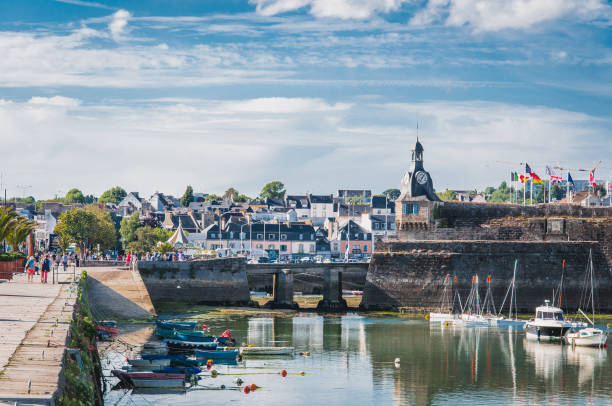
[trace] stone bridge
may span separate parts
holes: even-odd
[[[246,271],[248,276],[267,275],[273,275],[273,300],[270,305],[276,308],[298,308],[293,300],[294,290],[294,275],[299,274],[317,274],[323,276],[323,299],[319,303],[316,309],[330,311],[344,309],[346,308],[346,301],[342,298],[343,282],[342,284],[343,274],[356,274],[365,278],[368,270],[369,263],[313,263],[311,264],[246,264]]]
[[[243,257],[182,262],[140,261],[135,265],[154,305],[161,302],[178,302],[198,304],[225,305],[247,305],[251,302],[249,283],[249,278],[271,275],[273,280],[272,286],[273,300],[269,303],[272,308],[296,308],[293,298],[294,288],[294,277],[300,275],[316,275],[322,278],[322,287],[323,299],[317,307],[321,310],[338,310],[347,307],[342,297],[342,285],[343,274],[356,275],[365,282],[369,263],[294,264],[247,264]]]

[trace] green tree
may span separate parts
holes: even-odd
[[[87,204],[91,204],[96,203],[98,199],[94,196],[90,194],[91,195],[88,195],[84,196],[84,203]]]
[[[85,203],[85,197],[79,189],[73,188],[67,192],[65,197],[64,198],[64,202],[68,204],[73,203]]]
[[[399,189],[393,188],[385,190],[385,191],[381,194],[386,195],[389,200],[395,200],[399,198],[400,194],[401,193]]]
[[[562,200],[566,195],[566,187],[563,186],[558,183],[554,183],[556,184],[552,187],[551,192],[553,199],[560,200]]]
[[[12,231],[17,217],[15,210],[11,207],[5,206],[0,208],[0,242],[5,241]],[[3,251],[5,246],[3,245]]]
[[[248,196],[244,194],[238,194],[234,199],[235,202],[247,202],[251,200],[252,199]]]
[[[210,194],[206,197],[206,201],[215,200],[215,201],[224,199],[222,198],[224,197],[214,194]]]
[[[260,198],[284,198],[286,191],[284,188],[285,187],[283,183],[279,181],[273,181],[266,184],[262,189],[260,193]]]
[[[363,197],[361,196],[356,196],[349,199],[348,203],[354,205],[363,204]]]
[[[230,198],[234,200],[235,201],[239,194],[239,193],[235,188],[231,187],[230,188],[226,190],[223,196],[223,198]]]
[[[55,233],[59,236],[60,240],[64,244],[75,243],[82,255],[85,253],[86,249],[100,245],[100,249],[108,249],[115,245],[116,241],[116,233],[111,219],[109,215],[101,210],[97,211],[92,206],[85,208],[74,208],[61,214],[55,229]]]
[[[446,189],[444,192],[437,193],[438,196],[441,200],[446,201],[452,201],[457,199],[457,193],[453,190]]]
[[[112,203],[117,204],[127,195],[126,191],[122,188],[117,186],[106,191],[102,194],[98,200],[99,203]]]
[[[15,252],[21,244],[26,241],[26,239],[36,228],[37,224],[23,217],[17,217],[13,223],[12,229],[6,238],[6,241],[10,244]]]
[[[488,197],[488,201],[497,203],[501,203],[508,202],[510,199],[511,191],[506,182],[504,180],[498,188],[493,190],[490,194],[486,194]]]
[[[156,228],[152,228],[152,232],[154,236],[156,241],[154,242],[165,242],[172,236],[173,232],[173,231],[168,229],[157,227]]]
[[[129,251],[143,253],[150,252],[158,241],[154,233],[152,228],[149,226],[145,226],[137,229],[134,234],[134,240],[128,243],[126,247]]]
[[[182,206],[187,207],[190,203],[194,201],[193,189],[192,186],[188,185],[183,195],[180,200]]]
[[[173,250],[173,246],[169,243],[165,242],[164,243],[158,244],[156,248],[156,250],[162,254],[162,255],[172,251]]]
[[[136,211],[128,218],[124,217],[121,221],[120,226],[120,234],[123,240],[124,247],[127,247],[129,243],[135,241],[135,234],[137,229],[141,226],[140,219],[140,214]]]

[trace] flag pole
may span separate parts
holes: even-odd
[[[526,179],[523,183],[523,205],[527,204],[526,203]]]
[[[533,180],[530,180],[530,204],[533,205]]]

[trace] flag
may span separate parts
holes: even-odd
[[[589,175],[589,180],[593,187],[594,188],[596,187],[596,183],[594,178],[594,174],[592,170]]]
[[[513,172],[513,181],[517,182],[519,181],[519,177],[518,172]]]
[[[515,179],[514,180],[515,176],[515,172],[511,172],[510,180],[512,183]]]
[[[568,171],[568,183],[572,184],[572,185],[575,189],[575,184],[572,178],[570,173]]]
[[[546,172],[549,177],[553,183],[554,185],[554,183],[562,180],[562,177],[558,175],[558,174],[554,169],[547,165],[546,168]]]
[[[530,178],[529,176],[523,175],[521,173],[520,178],[521,183],[526,183]]]
[[[525,171],[531,176],[532,182],[537,183],[544,183],[538,175],[533,172],[528,164],[526,164],[526,168]]]

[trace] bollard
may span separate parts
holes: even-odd
[[[28,380],[28,395],[31,391],[32,384],[31,380]]]
[[[42,354],[42,360],[45,360],[45,352],[43,349]]]

